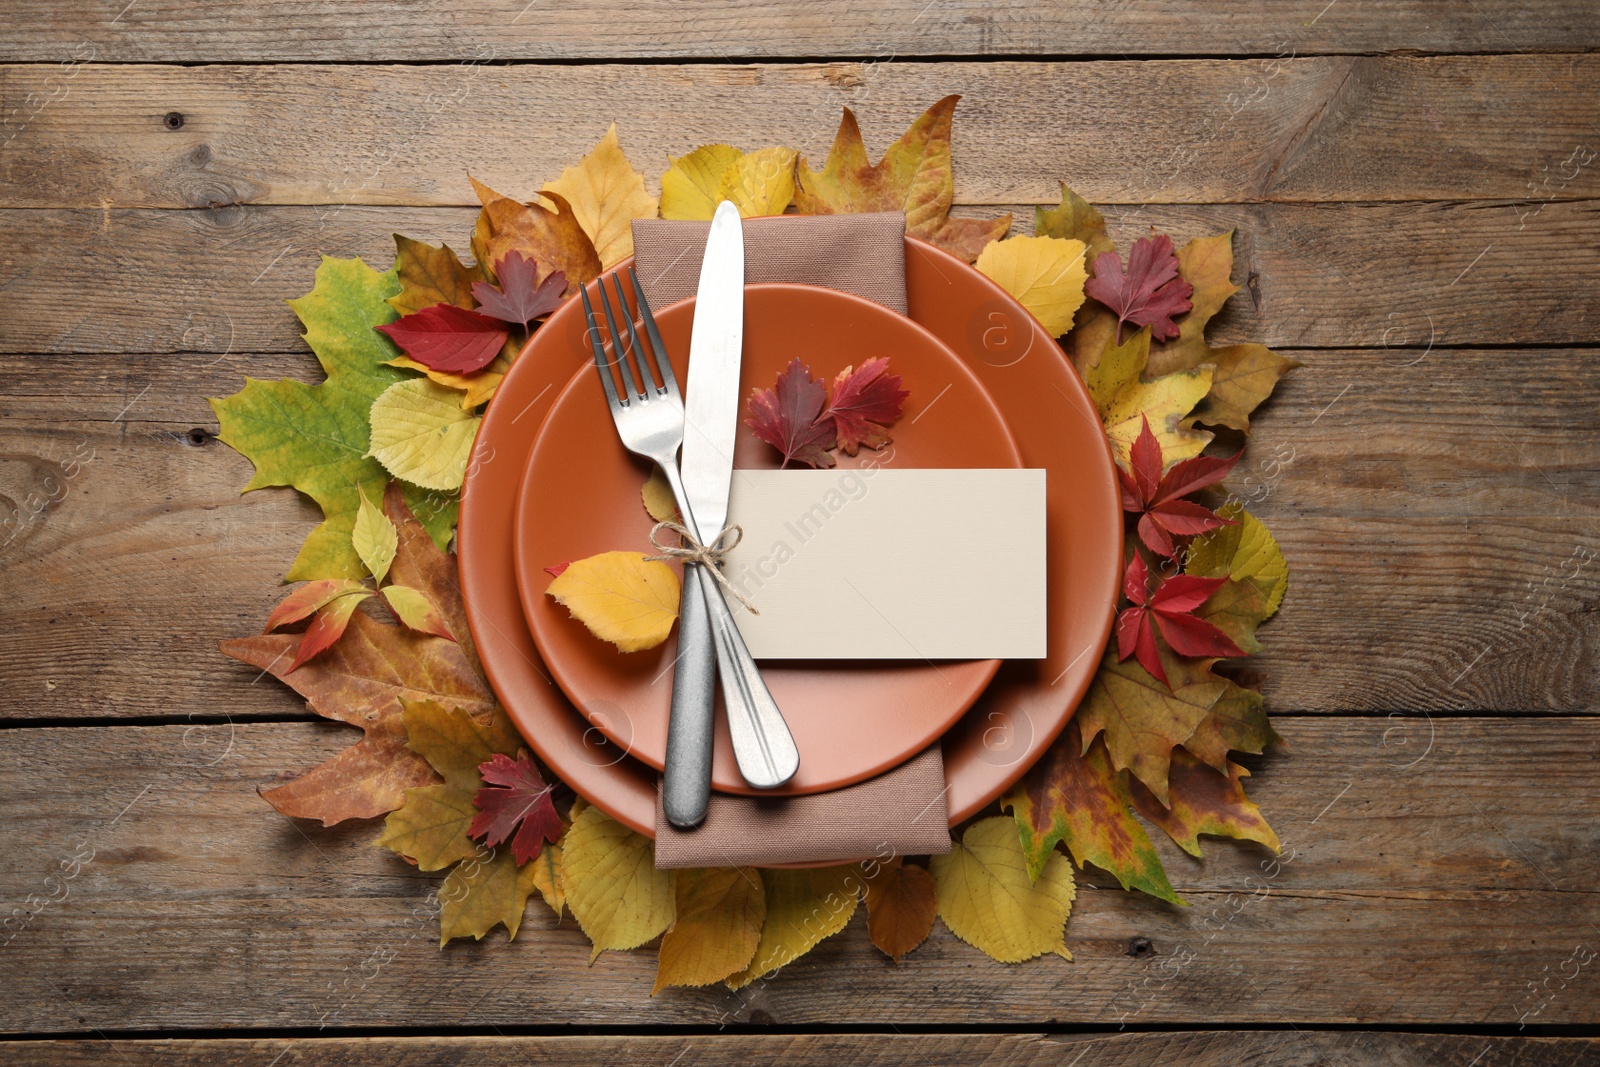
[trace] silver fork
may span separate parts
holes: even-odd
[[[649,345],[641,346],[619,276],[611,275],[629,343],[624,346],[603,278],[599,279],[599,295],[614,358],[608,360],[586,288],[580,290],[595,363],[620,440],[631,452],[654,461],[671,486],[683,524],[699,542],[705,543],[688,503],[677,463],[685,426],[684,408],[674,373],[635,271],[628,269],[639,313]],[[731,740],[742,776],[755,788],[774,788],[788,781],[798,768],[799,755],[789,731],[740,634],[719,583],[703,566],[685,565],[686,579],[691,572],[700,581],[708,611]],[[651,376],[652,363],[661,383]]]

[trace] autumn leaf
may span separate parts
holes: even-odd
[[[591,805],[575,810],[572,822],[563,842],[563,881],[568,906],[593,945],[591,961],[608,949],[630,949],[646,943],[666,930],[675,916],[672,872],[655,868],[653,843]]]
[[[294,591],[275,607],[270,614],[263,632],[268,633],[279,628],[302,620],[312,615],[337,599],[355,593],[369,593],[368,587],[358,581],[347,579],[323,579],[306,583]]]
[[[950,150],[952,119],[959,96],[951,94],[933,105],[891,146],[877,164],[870,164],[855,115],[846,107],[836,138],[821,171],[812,171],[803,158],[798,159],[798,182],[794,200],[801,214],[842,214],[888,211],[904,212],[907,234],[928,241],[971,264],[987,244],[1004,236],[1011,224],[1010,214],[991,220],[948,217],[955,193]]]
[[[1194,613],[1214,625],[1247,653],[1259,651],[1260,646],[1255,636],[1256,627],[1277,612],[1287,587],[1288,567],[1279,545],[1264,525],[1235,501],[1219,508],[1219,515],[1236,523],[1192,542],[1184,568],[1189,575],[1226,579]]]
[[[1146,381],[1144,376],[1149,350],[1149,331],[1141,330],[1122,344],[1108,347],[1085,374],[1085,381],[1121,465],[1131,464],[1131,449],[1147,418],[1153,426],[1166,460],[1175,461],[1196,457],[1212,439],[1211,434],[1188,427],[1185,417],[1210,389],[1213,369],[1208,366],[1176,372]]]
[[[442,303],[465,309],[473,308],[472,283],[483,280],[483,275],[476,266],[464,266],[448,245],[432,246],[395,233],[396,255],[395,268],[400,287],[399,292],[386,300],[402,317]]]
[[[401,806],[406,788],[428,784],[434,777],[425,760],[407,748],[400,698],[418,701],[431,699],[485,718],[492,712],[493,695],[481,677],[468,636],[458,643],[387,626],[358,611],[343,638],[327,653],[290,674],[288,669],[301,638],[294,634],[271,634],[222,642],[222,653],[277,676],[306,698],[316,714],[362,728],[364,739],[293,781],[261,794],[281,813],[330,825],[352,818],[371,818]],[[397,548],[389,576],[426,592],[447,620],[465,636],[464,611],[456,582],[454,556],[441,552],[404,502],[400,487],[392,484],[384,496],[385,511],[397,529]]]
[[[1177,548],[1174,538],[1196,536],[1233,524],[1234,520],[1221,516],[1200,504],[1183,498],[1220,480],[1227,475],[1242,456],[1242,451],[1226,458],[1199,456],[1179,462],[1164,474],[1164,462],[1159,441],[1149,427],[1148,419],[1144,419],[1140,435],[1131,447],[1129,469],[1117,468],[1124,511],[1138,515],[1137,532],[1144,545],[1158,555],[1169,558],[1175,555]]]
[[[345,633],[350,621],[361,601],[372,595],[370,590],[362,588],[337,597],[317,611],[297,647],[288,667],[289,672],[296,671],[309,660],[330,648]]]
[[[557,844],[547,844],[536,859],[529,866],[533,871],[534,886],[559,921],[562,917],[566,906],[563,876],[564,863],[562,847]]]
[[[461,486],[476,433],[483,418],[465,413],[448,389],[427,379],[410,379],[391,386],[371,404],[370,455],[379,460],[389,472],[407,482],[427,489],[456,490]]]
[[[566,284],[565,275],[558,271],[552,272],[541,281],[538,277],[536,264],[514,250],[495,264],[499,285],[479,281],[472,285],[473,296],[480,302],[479,314],[530,329],[532,321],[546,316],[559,307]]]
[[[1167,774],[1173,747],[1182,744],[1196,730],[1227,687],[1224,680],[1208,674],[1195,681],[1167,666],[1166,674],[1175,682],[1171,689],[1137,663],[1119,662],[1115,650],[1108,649],[1076,715],[1085,747],[1103,732],[1113,768],[1131,770],[1164,804],[1167,794]]]
[[[1130,810],[1132,802],[1124,772],[1114,771],[1101,738],[1084,747],[1078,723],[1074,720],[1038,763],[1001,800],[1002,807],[1010,809],[1015,818],[1030,877],[1036,881],[1062,841],[1080,867],[1090,862],[1116,876],[1124,889],[1137,889],[1170,903],[1185,903],[1172,887],[1148,835]]]
[[[752,868],[685,869],[675,872],[675,917],[660,945],[653,995],[670,986],[705,986],[744,970],[755,956],[766,915],[766,900],[760,872]]]
[[[935,885],[938,915],[956,936],[999,962],[1016,963],[1050,952],[1071,960],[1064,939],[1064,928],[1075,894],[1071,865],[1063,855],[1051,854],[1037,880],[1030,879],[1016,824],[1011,818],[996,816],[972,824],[947,855],[930,857],[930,869]]]
[[[1151,348],[1149,373],[1162,374],[1210,363],[1216,367],[1210,392],[1194,413],[1196,421],[1209,425],[1221,425],[1248,432],[1250,413],[1272,393],[1278,381],[1299,363],[1284,358],[1261,344],[1247,343],[1211,349],[1203,336],[1209,321],[1239,288],[1230,281],[1233,260],[1231,231],[1217,236],[1192,240],[1176,253],[1181,277],[1193,285],[1192,309],[1179,324],[1177,336]]]
[[[367,412],[378,395],[407,376],[385,363],[399,353],[375,328],[397,318],[386,300],[400,291],[395,271],[377,272],[358,259],[341,260],[325,257],[317,269],[315,286],[309,295],[289,302],[305,327],[305,336],[326,373],[326,381],[315,386],[291,379],[272,381],[246,379],[245,387],[233,396],[210,400],[222,428],[218,438],[251,460],[256,472],[243,492],[270,486],[291,486],[309,496],[323,512],[324,521],[310,533],[286,575],[286,581],[360,577],[366,572],[350,540],[362,491],[375,498],[389,480],[383,466],[367,456],[370,440]],[[454,520],[454,500],[429,507],[419,491],[407,497],[437,543],[447,543]]]
[[[827,398],[827,389],[822,381],[812,378],[810,369],[794,358],[779,376],[773,389],[753,389],[748,401],[746,423],[758,438],[778,449],[786,466],[791,460],[819,468],[833,467],[836,463],[828,451],[837,443],[838,433],[832,419],[822,414]]]
[[[619,144],[616,124],[612,123],[599,143],[577,165],[565,168],[559,177],[543,186],[543,191],[556,193],[567,201],[579,225],[592,242],[602,268],[608,268],[631,255],[633,251],[631,221],[637,218],[655,218],[659,202],[646,191],[643,178],[628,161]],[[504,276],[497,265],[496,270],[504,282]]]
[[[766,918],[754,956],[746,968],[725,980],[730,989],[739,989],[803,956],[823,940],[843,930],[855,912],[860,891],[859,876],[853,865],[798,870],[764,869],[760,872],[765,896]]]
[[[1117,343],[1121,343],[1121,324],[1130,321],[1150,328],[1154,340],[1165,340],[1178,336],[1179,330],[1172,318],[1190,310],[1193,286],[1179,275],[1179,264],[1169,236],[1159,235],[1135,241],[1130,251],[1126,274],[1115,251],[1104,252],[1095,260],[1095,277],[1086,284],[1086,293],[1115,312],[1118,317]]]
[[[1084,287],[1087,276],[1084,263],[1085,246],[1082,241],[1046,236],[1015,236],[987,245],[977,257],[976,268],[1013,296],[1054,336],[1060,337],[1072,328],[1075,314],[1084,301]]]
[[[868,932],[872,943],[896,962],[922,944],[931,933],[937,911],[934,882],[926,868],[904,863],[898,855],[885,862],[872,861],[862,867],[871,869],[870,877],[864,870],[865,900],[868,912]]]
[[[1060,183],[1061,197],[1059,204],[1053,208],[1038,206],[1035,210],[1035,235],[1081,242],[1086,246],[1085,260],[1091,262],[1102,253],[1112,250],[1113,245],[1108,235],[1104,219],[1101,213],[1064,183]]]
[[[652,467],[651,473],[643,484],[641,490],[641,499],[648,514],[658,522],[675,520],[677,517],[676,500],[669,483],[658,467]]]
[[[1144,817],[1167,832],[1174,842],[1196,858],[1202,856],[1198,836],[1204,834],[1259,842],[1275,852],[1280,851],[1280,842],[1255,803],[1246,798],[1241,779],[1249,774],[1244,768],[1229,763],[1225,773],[1220,773],[1179,748],[1174,751],[1169,777],[1169,806],[1162,806],[1142,785],[1134,784],[1134,803]]]
[[[658,646],[667,638],[677,617],[681,586],[677,573],[664,562],[648,560],[643,553],[612,551],[569,563],[547,588],[546,593],[569,610],[573,617],[583,623],[597,638],[614,643],[621,652],[637,652]]]
[[[352,543],[365,568],[375,581],[381,583],[387,574],[398,547],[398,535],[395,525],[362,493],[360,500],[358,512],[352,533]]]
[[[712,218],[717,204],[724,200],[732,201],[744,217],[782,214],[793,199],[795,152],[791,149],[774,146],[747,153],[726,144],[701,146],[684,157],[674,158],[662,178],[661,215],[665,219],[708,220]]]
[[[1124,661],[1135,655],[1149,673],[1164,683],[1168,683],[1156,638],[1157,632],[1178,655],[1189,657],[1226,657],[1246,654],[1222,630],[1194,613],[1227,579],[1203,578],[1181,573],[1167,578],[1157,577],[1153,586],[1142,555],[1135,551],[1125,573],[1124,594],[1133,604],[1117,615],[1116,626],[1119,659]]]
[[[467,831],[470,837],[496,847],[510,839],[512,855],[519,866],[538,858],[546,842],[556,843],[560,838],[564,828],[551,797],[553,787],[546,784],[527,752],[520,752],[515,761],[498,752],[478,768],[484,784],[473,799],[473,804],[480,810]]]
[[[379,594],[398,620],[409,629],[447,639],[454,640],[454,635],[433,603],[421,591],[402,585],[392,584],[379,590]]]
[[[887,357],[875,357],[863,362],[858,370],[848,366],[835,377],[832,394],[823,420],[831,419],[835,428],[838,447],[848,455],[855,456],[861,446],[879,450],[891,441],[886,428],[898,419],[909,392],[901,388],[902,377],[887,373],[888,361]],[[796,360],[785,373],[793,374]]]
[[[484,716],[436,701],[401,698],[402,716],[409,750],[425,759],[439,780],[405,790],[404,804],[387,816],[383,833],[376,842],[415,863],[421,871],[433,871],[488,852],[471,839],[470,829],[478,813],[473,801],[483,784],[479,767],[497,755],[517,751],[521,739],[498,706]]]
[[[1231,750],[1260,755],[1268,745],[1281,744],[1283,740],[1270,724],[1261,694],[1245,688],[1230,680],[1223,679],[1225,689],[1193,733],[1183,743],[1183,748],[1207,764],[1220,771],[1228,767],[1228,755]],[[1209,672],[1209,662],[1202,660],[1199,666],[1204,677],[1217,678]]]
[[[484,315],[447,304],[437,304],[377,328],[392,340],[411,359],[427,368],[462,375],[472,374],[486,367],[499,355],[509,335],[504,323]]]
[[[549,272],[561,271],[568,281],[568,296],[599,275],[602,266],[594,245],[565,196],[549,188],[540,195],[554,205],[553,211],[540,204],[524,204],[503,196],[468,176],[483,205],[472,238],[473,253],[480,265],[497,263],[513,250],[543,266]]]
[[[439,890],[441,949],[453,938],[470,936],[479,940],[497,925],[505,925],[509,939],[514,939],[519,931],[528,898],[537,886],[539,873],[535,865],[519,867],[506,849],[494,849],[485,857],[476,856],[463,860],[448,873]]]

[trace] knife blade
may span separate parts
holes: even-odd
[[[714,213],[703,257],[693,319],[685,396],[685,429],[680,461],[681,477],[696,523],[705,539],[715,537],[726,521],[737,423],[743,333],[744,257],[742,221],[736,206],[724,200]],[[709,799],[717,667],[714,642],[702,587],[686,573],[682,587],[679,622],[679,655],[675,666],[663,785],[663,809],[670,823],[691,828],[703,820]]]

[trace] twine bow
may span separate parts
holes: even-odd
[[[726,557],[742,540],[742,528],[737,524],[726,526],[708,543],[702,544],[686,526],[674,521],[659,521],[650,532],[649,539],[659,555],[647,557],[651,561],[680,560],[686,564],[701,564],[719,582],[725,592],[732,596],[753,615],[759,615],[759,611],[749,599],[729,582],[721,569]],[[658,537],[663,529],[676,533],[679,538],[679,545],[664,545]]]

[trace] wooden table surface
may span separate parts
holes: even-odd
[[[492,0],[14,0],[0,37],[0,483],[8,518],[0,568],[0,905],[29,915],[0,934],[0,1061],[61,1064],[799,1063],[1537,1065],[1600,1062],[1600,718],[1600,436],[1600,7],[1592,1],[1122,0],[707,2]],[[392,231],[463,246],[475,209],[465,173],[525,194],[579,158],[612,121],[653,183],[671,155],[714,140],[826,153],[842,104],[855,108],[874,153],[944,93],[962,92],[954,142],[960,212],[1053,203],[1060,178],[1103,207],[1121,244],[1155,226],[1179,240],[1236,228],[1238,294],[1212,331],[1219,340],[1263,340],[1303,363],[1259,416],[1251,452],[1264,518],[1292,563],[1291,591],[1258,662],[1286,749],[1253,764],[1253,791],[1286,844],[1265,896],[1244,888],[1265,853],[1218,842],[1203,863],[1162,848],[1173,882],[1194,906],[1166,907],[1086,872],[1067,934],[1075,959],[1000,966],[940,930],[898,968],[871,947],[861,921],[764,984],[651,994],[653,953],[608,953],[590,967],[582,933],[532,905],[520,937],[438,947],[427,900],[437,884],[373,845],[372,824],[323,829],[277,816],[255,791],[338,751],[351,731],[315,720],[289,690],[218,654],[217,640],[257,630],[316,511],[288,490],[239,495],[251,465],[220,443],[206,397],[234,393],[243,378],[315,375],[285,299],[308,290],[319,253],[389,260]]]

